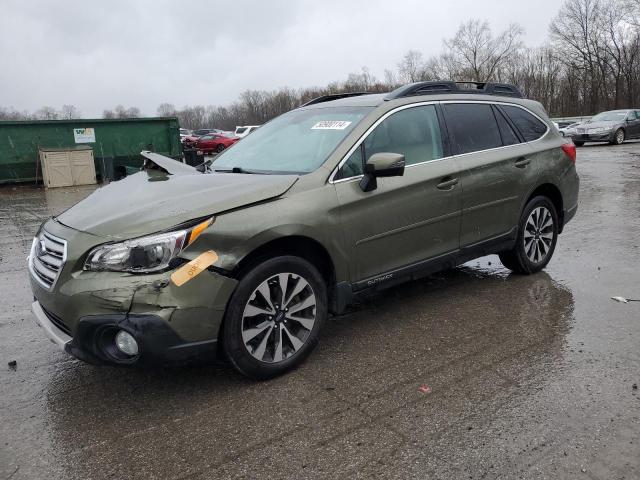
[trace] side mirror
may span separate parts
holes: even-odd
[[[405,156],[401,154],[383,152],[374,154],[367,160],[364,170],[364,175],[360,182],[361,189],[365,192],[371,191],[377,188],[376,177],[382,177],[403,176],[405,167]]]

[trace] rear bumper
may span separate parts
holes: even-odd
[[[61,349],[75,357],[88,363],[102,365],[156,365],[185,363],[191,360],[219,360],[217,345],[217,339],[194,342],[186,342],[171,328],[163,318],[150,314],[121,314],[86,316],[79,319],[73,337],[62,330],[57,324],[62,322],[56,321],[54,316],[46,312],[38,301],[34,301],[32,307],[36,322],[42,328],[49,339]],[[115,348],[115,334],[120,330],[124,330],[133,335],[139,346],[139,356],[128,357]]]

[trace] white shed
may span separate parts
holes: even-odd
[[[93,152],[92,148],[88,146],[81,146],[73,148],[48,148],[40,149],[40,163],[42,167],[42,172],[44,184],[46,188],[81,185],[96,184],[96,175]]]

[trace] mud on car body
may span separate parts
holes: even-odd
[[[578,180],[575,169],[575,147],[564,142],[538,103],[522,98],[515,86],[479,83],[470,90],[452,82],[421,82],[384,94],[350,94],[321,97],[270,122],[199,170],[146,151],[145,170],[102,188],[75,206],[43,224],[33,242],[29,261],[36,319],[53,341],[71,354],[88,362],[127,365],[163,362],[223,353],[239,371],[255,378],[269,378],[295,367],[312,351],[328,312],[339,313],[358,295],[427,274],[490,253],[498,253],[505,266],[519,273],[536,273],[550,261],[559,234],[577,210]]]

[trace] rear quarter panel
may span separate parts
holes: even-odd
[[[570,160],[561,148],[563,144],[567,143],[567,139],[559,135],[551,128],[545,136],[538,140],[530,143],[532,151],[532,160],[536,162],[539,172],[538,179],[536,183],[528,194],[523,197],[522,209],[535,189],[545,184],[550,184],[556,186],[559,190],[562,196],[564,211],[573,208],[577,205],[578,199],[579,181],[575,166]],[[562,211],[557,213],[561,215]]]

